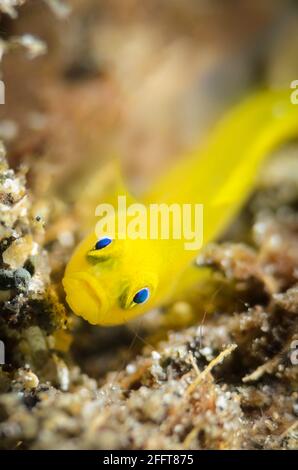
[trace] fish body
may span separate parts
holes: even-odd
[[[144,196],[141,201],[147,207],[155,203],[169,205],[201,204],[204,211],[203,227],[203,246],[222,233],[241,207],[253,189],[259,171],[266,158],[279,146],[298,135],[298,106],[293,105],[290,100],[290,93],[283,91],[261,91],[247,98],[224,116],[207,137],[204,143],[188,155]],[[66,293],[66,299],[73,311],[93,324],[110,325],[123,323],[149,310],[160,306],[170,300],[197,254],[197,251],[185,249],[185,239],[172,237],[167,239],[135,238],[118,239],[119,232],[114,238],[102,242],[93,229],[75,250],[67,266],[63,283]],[[115,213],[116,223],[122,214]]]

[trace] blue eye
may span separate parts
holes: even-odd
[[[150,292],[148,288],[144,288],[142,289],[136,293],[133,299],[133,302],[137,304],[140,304],[145,302],[148,300],[150,293]]]
[[[109,245],[112,241],[113,240],[107,237],[106,237],[104,238],[103,238],[98,241],[97,242],[95,246],[95,250],[99,250],[104,248]]]

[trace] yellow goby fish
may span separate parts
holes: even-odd
[[[204,209],[203,238],[204,245],[220,234],[230,222],[251,192],[260,167],[266,158],[275,148],[298,135],[298,106],[293,105],[290,100],[290,93],[283,91],[261,91],[247,98],[224,116],[207,138],[205,144],[188,156],[146,195],[142,199],[142,204],[202,204]],[[93,324],[108,325],[121,324],[153,308],[159,307],[169,300],[187,277],[187,272],[198,252],[185,248],[185,240],[172,237],[168,239],[136,238],[120,239],[118,232],[114,238],[97,236],[94,230],[82,241],[76,249],[67,266],[63,283],[66,293],[66,300],[73,311]],[[121,222],[119,212],[115,220]]]

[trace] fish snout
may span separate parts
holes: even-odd
[[[107,296],[103,288],[93,276],[87,273],[79,273],[66,274],[62,282],[66,293],[66,300],[72,310],[77,314],[92,324],[98,324],[103,323],[103,319],[107,312],[109,307],[109,304]]]

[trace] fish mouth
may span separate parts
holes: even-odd
[[[63,284],[66,294],[66,299],[69,305],[74,312],[92,324],[99,324],[104,323],[104,317],[108,309],[108,300],[105,291],[95,278],[91,274],[79,272],[77,273],[67,274],[63,280]]]

